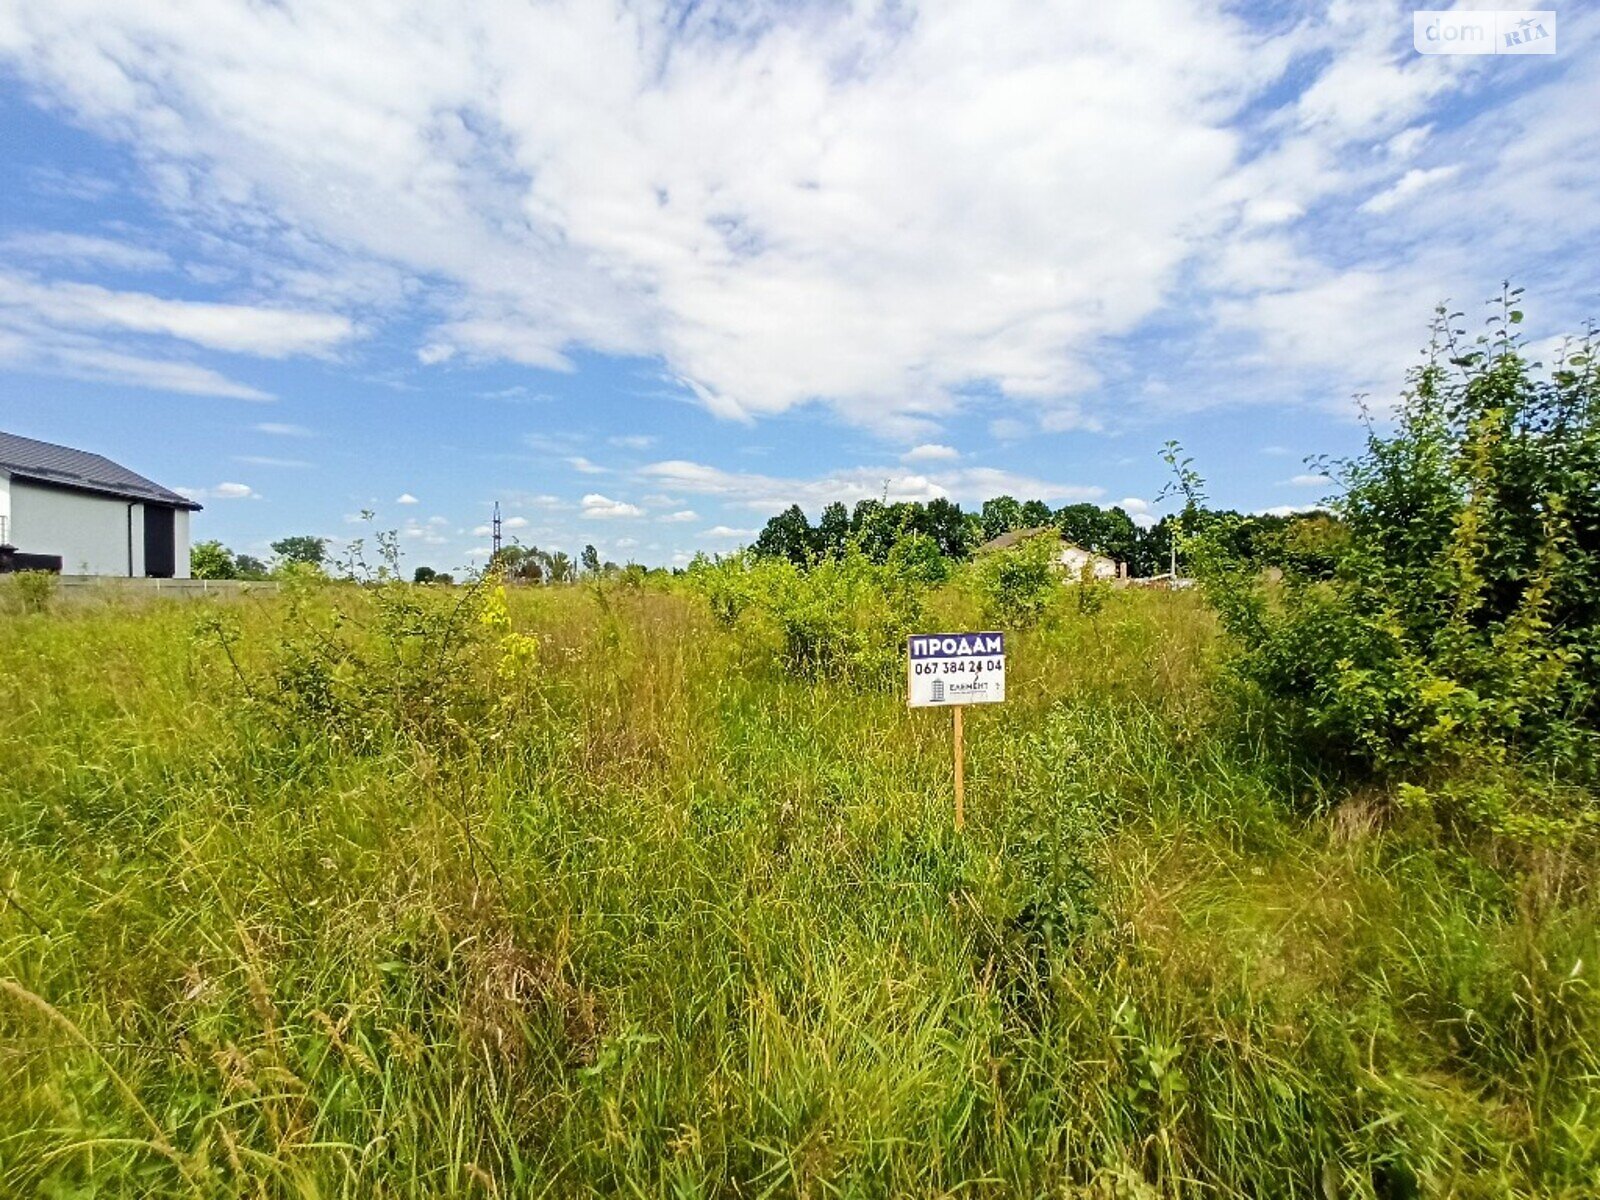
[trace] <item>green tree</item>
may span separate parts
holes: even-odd
[[[855,536],[863,552],[872,563],[881,565],[887,562],[896,544],[908,533],[913,531],[916,514],[912,506],[902,503],[889,505],[874,501],[862,514],[862,523]]]
[[[490,569],[509,579],[538,584],[548,579],[550,556],[535,546],[525,546],[515,543],[503,547],[491,561]]]
[[[211,580],[234,579],[239,574],[233,553],[216,540],[208,540],[194,544],[190,550],[190,573],[194,578]]]
[[[1139,558],[1140,532],[1129,515],[1120,506],[1108,509],[1089,503],[1077,503],[1057,509],[1051,518],[1065,540],[1080,547],[1130,565],[1130,572]]]
[[[818,543],[808,519],[799,505],[793,505],[766,522],[753,547],[758,556],[784,558],[799,566],[805,566],[815,557]]]
[[[822,554],[836,556],[844,552],[851,530],[849,510],[844,503],[836,501],[829,504],[823,509],[816,532],[817,545]]]
[[[240,553],[235,558],[235,570],[237,578],[245,580],[258,580],[267,578],[269,572],[267,566],[261,559],[248,554]]]
[[[922,531],[932,538],[942,554],[949,559],[958,560],[965,558],[972,548],[969,539],[969,522],[959,505],[945,498],[941,497],[929,501],[925,508],[925,519]]]
[[[547,575],[550,581],[555,583],[572,581],[576,577],[576,572],[573,562],[567,554],[559,550],[547,556],[546,569]]]
[[[321,567],[327,560],[327,539],[310,535],[301,535],[284,538],[271,543],[271,549],[282,565],[303,564]]]
[[[439,573],[429,566],[418,566],[413,573],[413,584],[425,585],[435,582]]]
[[[580,554],[580,561],[583,572],[592,577],[600,575],[602,570],[601,560],[596,547],[592,544],[586,544]]]
[[[987,541],[1013,530],[1023,528],[1022,507],[1018,501],[1008,494],[986,500],[981,509],[980,515],[984,540]]]
[[[1053,520],[1052,511],[1046,503],[1040,500],[1034,499],[1022,504],[1020,512],[1020,528],[1036,528],[1050,525]]]
[[[856,503],[851,513],[851,534],[859,536],[869,527],[873,525],[879,520],[884,508],[883,502],[873,498],[864,498]]]

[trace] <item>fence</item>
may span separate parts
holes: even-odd
[[[209,596],[232,597],[259,593],[266,594],[278,591],[281,585],[275,581],[180,579],[77,575],[60,575],[55,581],[57,594],[64,597],[87,598],[110,598],[116,596],[154,596],[170,598],[188,598]]]

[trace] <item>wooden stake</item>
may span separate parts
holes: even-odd
[[[962,705],[953,706],[953,739],[954,761],[955,803],[955,828],[959,831],[964,828],[964,762]]]

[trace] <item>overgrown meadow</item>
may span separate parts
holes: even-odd
[[[915,553],[886,575],[845,560],[822,574],[747,562],[702,565],[689,578],[543,587],[314,584],[229,601],[92,604],[7,593],[0,643],[0,1194],[20,1196],[1021,1196],[1586,1197],[1600,1193],[1600,1009],[1594,848],[1582,832],[1451,825],[1383,783],[1338,784],[1269,735],[1270,715],[1227,667],[1229,651],[1200,595],[1052,586],[1035,611],[1009,605],[1016,580],[920,572]],[[906,710],[894,641],[906,628],[977,627],[1010,614],[1008,703],[968,711],[968,829],[953,832],[949,714]]]

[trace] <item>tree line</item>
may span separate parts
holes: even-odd
[[[941,497],[925,503],[863,499],[850,508],[840,501],[826,505],[814,526],[798,504],[769,519],[751,548],[758,557],[784,558],[801,567],[842,554],[852,543],[877,565],[887,562],[896,543],[912,535],[926,538],[947,560],[964,561],[988,540],[1019,530],[1055,528],[1067,542],[1125,564],[1134,577],[1158,575],[1184,559],[1183,540],[1211,530],[1225,540],[1236,558],[1258,566],[1292,567],[1314,574],[1330,571],[1342,529],[1338,519],[1324,512],[1289,515],[1248,515],[1188,503],[1183,511],[1141,528],[1122,507],[1077,503],[1053,508],[1039,499],[1023,501],[1004,495],[986,500],[977,511],[966,511],[957,503]],[[232,551],[217,540],[198,542],[191,549],[191,575],[205,579],[268,579],[335,566],[326,538],[299,534],[272,542],[272,562]],[[585,546],[576,561],[565,552],[514,543],[498,550],[488,568],[509,580],[541,585],[617,575],[625,568],[602,558],[593,544]],[[454,582],[453,575],[420,565],[411,578],[417,584]]]
[[[793,505],[767,521],[751,548],[760,557],[786,558],[800,567],[842,554],[849,545],[857,545],[874,563],[884,563],[898,540],[916,534],[931,540],[947,559],[965,560],[984,544],[1011,531],[1055,528],[1067,542],[1127,565],[1130,576],[1152,576],[1172,569],[1175,541],[1181,561],[1183,540],[1209,529],[1226,529],[1227,539],[1240,558],[1267,567],[1293,563],[1312,571],[1331,566],[1333,549],[1341,535],[1337,519],[1321,511],[1289,515],[1250,515],[1189,504],[1181,511],[1142,528],[1123,507],[1076,503],[1053,508],[1044,501],[1002,495],[985,501],[976,511],[966,511],[957,503],[941,497],[925,503],[862,499],[852,508],[838,501],[826,505],[815,525],[799,505]]]
[[[271,543],[272,559],[270,563],[248,554],[234,552],[217,540],[202,541],[192,546],[190,554],[191,576],[203,579],[268,580],[299,572],[321,572],[338,565],[329,552],[329,539],[310,535],[294,535]],[[624,569],[610,560],[603,561],[595,545],[586,545],[575,562],[565,551],[547,551],[535,546],[516,543],[503,547],[492,557],[488,568],[506,579],[530,583],[559,583],[618,574]],[[419,584],[451,584],[454,576],[423,565],[413,571],[412,582]],[[379,544],[385,548],[385,559],[394,558],[393,575],[398,575],[398,546],[392,534],[380,533]],[[348,575],[363,576],[354,558],[346,566]]]

